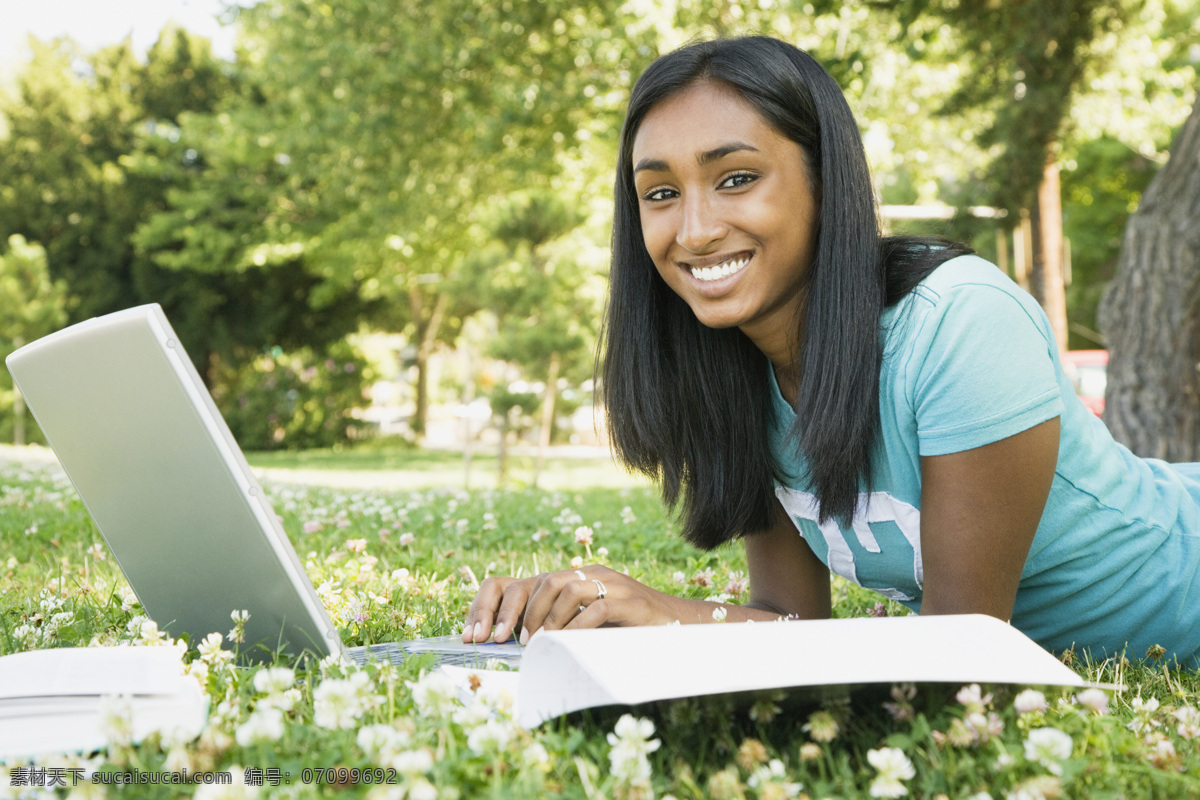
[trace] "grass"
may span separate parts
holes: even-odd
[[[269,479],[318,482],[327,485],[370,485],[386,488],[414,489],[449,486],[470,489],[498,489],[498,460],[494,449],[476,450],[467,460],[461,452],[372,445],[367,447],[259,453],[248,454],[248,461]],[[645,480],[622,469],[606,456],[587,456],[557,457],[552,455],[546,459],[537,483],[539,488],[554,490],[578,488],[621,488],[646,485]],[[527,454],[511,454],[508,458],[506,479],[501,487],[521,489],[533,486],[536,458]]]
[[[182,743],[158,734],[135,745],[116,740],[100,753],[47,757],[38,766],[93,771],[222,770],[236,777],[290,774],[291,784],[230,787],[143,786],[122,796],[453,798],[863,798],[875,796],[938,798],[1200,798],[1198,673],[1160,661],[1091,663],[1080,654],[1070,664],[1089,680],[1127,685],[1126,692],[1104,695],[1106,713],[1094,713],[1073,692],[1045,689],[1039,695],[1021,694],[1025,687],[889,687],[823,706],[805,705],[786,693],[672,702],[634,709],[600,710],[526,732],[513,725],[501,703],[476,699],[470,706],[446,699],[418,662],[394,668],[283,664],[291,673],[233,666],[234,643],[194,642],[184,661],[210,697],[210,724],[198,739]],[[255,455],[251,460],[272,478],[264,484],[344,640],[355,644],[446,633],[459,627],[478,577],[566,568],[586,551],[573,534],[583,524],[593,528],[592,557],[666,591],[702,598],[725,592],[744,601],[744,560],[737,546],[703,554],[684,546],[652,490],[623,475],[625,484],[596,486],[611,465],[573,461],[580,482],[568,488],[564,462],[551,468],[559,488],[462,489],[461,457],[452,453],[364,451]],[[168,639],[146,620],[69,484],[51,464],[0,466],[0,652],[88,644],[164,644]],[[878,597],[839,580],[835,584],[835,616],[860,616],[877,611]],[[29,764],[0,765],[0,797],[67,796],[33,787],[4,787]],[[346,780],[307,781],[300,780],[304,768],[344,767]],[[333,477],[338,487],[316,485],[319,471]]]

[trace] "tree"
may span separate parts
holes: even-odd
[[[1200,95],[1175,142],[1169,160],[1148,186],[1136,212],[1127,223],[1117,274],[1101,306],[1101,323],[1109,344],[1110,356],[1104,420],[1115,437],[1140,455],[1180,462],[1200,461]]]
[[[544,384],[538,454],[532,483],[537,486],[554,423],[559,378],[564,370],[564,360],[569,365],[587,361],[595,328],[589,321],[598,317],[598,308],[581,289],[586,276],[573,259],[552,252],[548,246],[580,226],[586,218],[581,209],[544,190],[514,195],[500,208],[493,235],[502,246],[499,258],[487,262],[486,304],[499,318],[499,331],[490,351],[492,356],[520,364]],[[506,426],[502,424],[500,453],[504,453]],[[501,456],[500,465],[502,479],[505,460]]]
[[[1118,30],[1134,10],[1127,4],[1093,0],[1050,0],[998,3],[991,0],[957,0],[933,3],[904,0],[894,4],[908,21],[931,12],[955,26],[961,36],[961,51],[972,56],[958,91],[948,101],[943,112],[953,114],[969,108],[987,108],[993,119],[977,136],[982,148],[998,147],[1000,151],[990,168],[991,204],[1011,210],[1030,209],[1033,255],[1031,290],[1048,313],[1061,349],[1067,347],[1067,326],[1062,261],[1063,244],[1060,175],[1061,140],[1073,96],[1085,74],[1092,54],[1088,46],[1105,31]]]
[[[8,255],[0,254],[0,349],[8,353],[61,327],[66,321],[65,299],[67,290],[63,282],[50,280],[45,251],[40,245],[28,243],[20,234],[8,237]],[[13,414],[13,443],[20,445],[26,443],[25,408],[19,392],[11,391],[11,406]],[[3,379],[11,385],[11,378],[5,370]]]
[[[594,130],[615,137],[624,90],[634,70],[623,27],[626,16],[615,3],[599,0],[553,0],[497,4],[483,0],[450,0],[441,3],[356,0],[333,4],[304,0],[265,0],[243,12],[245,67],[262,100],[254,117],[230,112],[237,124],[248,122],[285,165],[283,179],[272,185],[272,208],[288,207],[292,213],[264,219],[256,246],[287,247],[304,254],[330,286],[352,287],[365,299],[382,301],[376,324],[407,332],[418,347],[418,428],[424,427],[425,361],[449,321],[471,312],[474,287],[461,278],[465,262],[488,243],[480,216],[490,204],[532,181],[562,173],[565,155],[580,150]]]

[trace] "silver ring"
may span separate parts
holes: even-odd
[[[593,579],[593,583],[596,585],[597,591],[597,600],[602,599],[606,596],[607,590],[604,584],[598,579]]]
[[[586,607],[582,604],[578,606],[578,610],[580,614],[581,613],[584,612]]]
[[[578,576],[579,580],[583,581],[587,580],[586,576],[582,570],[575,570],[575,574]]]

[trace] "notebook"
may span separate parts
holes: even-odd
[[[148,616],[173,637],[188,636],[193,646],[210,633],[232,628],[231,611],[249,611],[241,651],[254,661],[278,650],[295,656],[340,653],[362,664],[370,658],[397,663],[410,653],[433,653],[438,661],[478,667],[490,658],[516,665],[522,651],[520,644],[463,645],[458,635],[349,648],[344,645],[264,493],[200,377],[159,305],[152,303],[78,323],[22,347],[5,359],[14,381]]]

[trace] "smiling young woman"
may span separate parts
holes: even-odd
[[[789,368],[796,356],[795,321],[800,317],[803,287],[813,255],[816,229],[816,200],[803,149],[771,128],[757,111],[736,92],[717,82],[699,82],[654,107],[640,126],[632,147],[633,172],[644,244],[665,284],[687,303],[698,320],[709,328],[738,327],[778,368]]]
[[[693,44],[654,61],[634,87],[622,135],[616,180],[612,268],[599,387],[617,457],[660,481],[665,503],[680,510],[684,537],[704,549],[742,538],[749,568],[752,601],[739,607],[686,599],[656,591],[603,566],[484,582],[468,613],[463,641],[504,640],[519,629],[522,642],[538,629],[829,616],[831,572],[925,613],[984,613],[1008,620],[1048,649],[1087,648],[1100,657],[1160,644],[1183,663],[1200,661],[1200,467],[1141,460],[1119,445],[1077,398],[1061,367],[1053,334],[1041,308],[997,269],[954,242],[882,235],[859,130],[838,85],[810,56],[779,40],[755,37]]]

